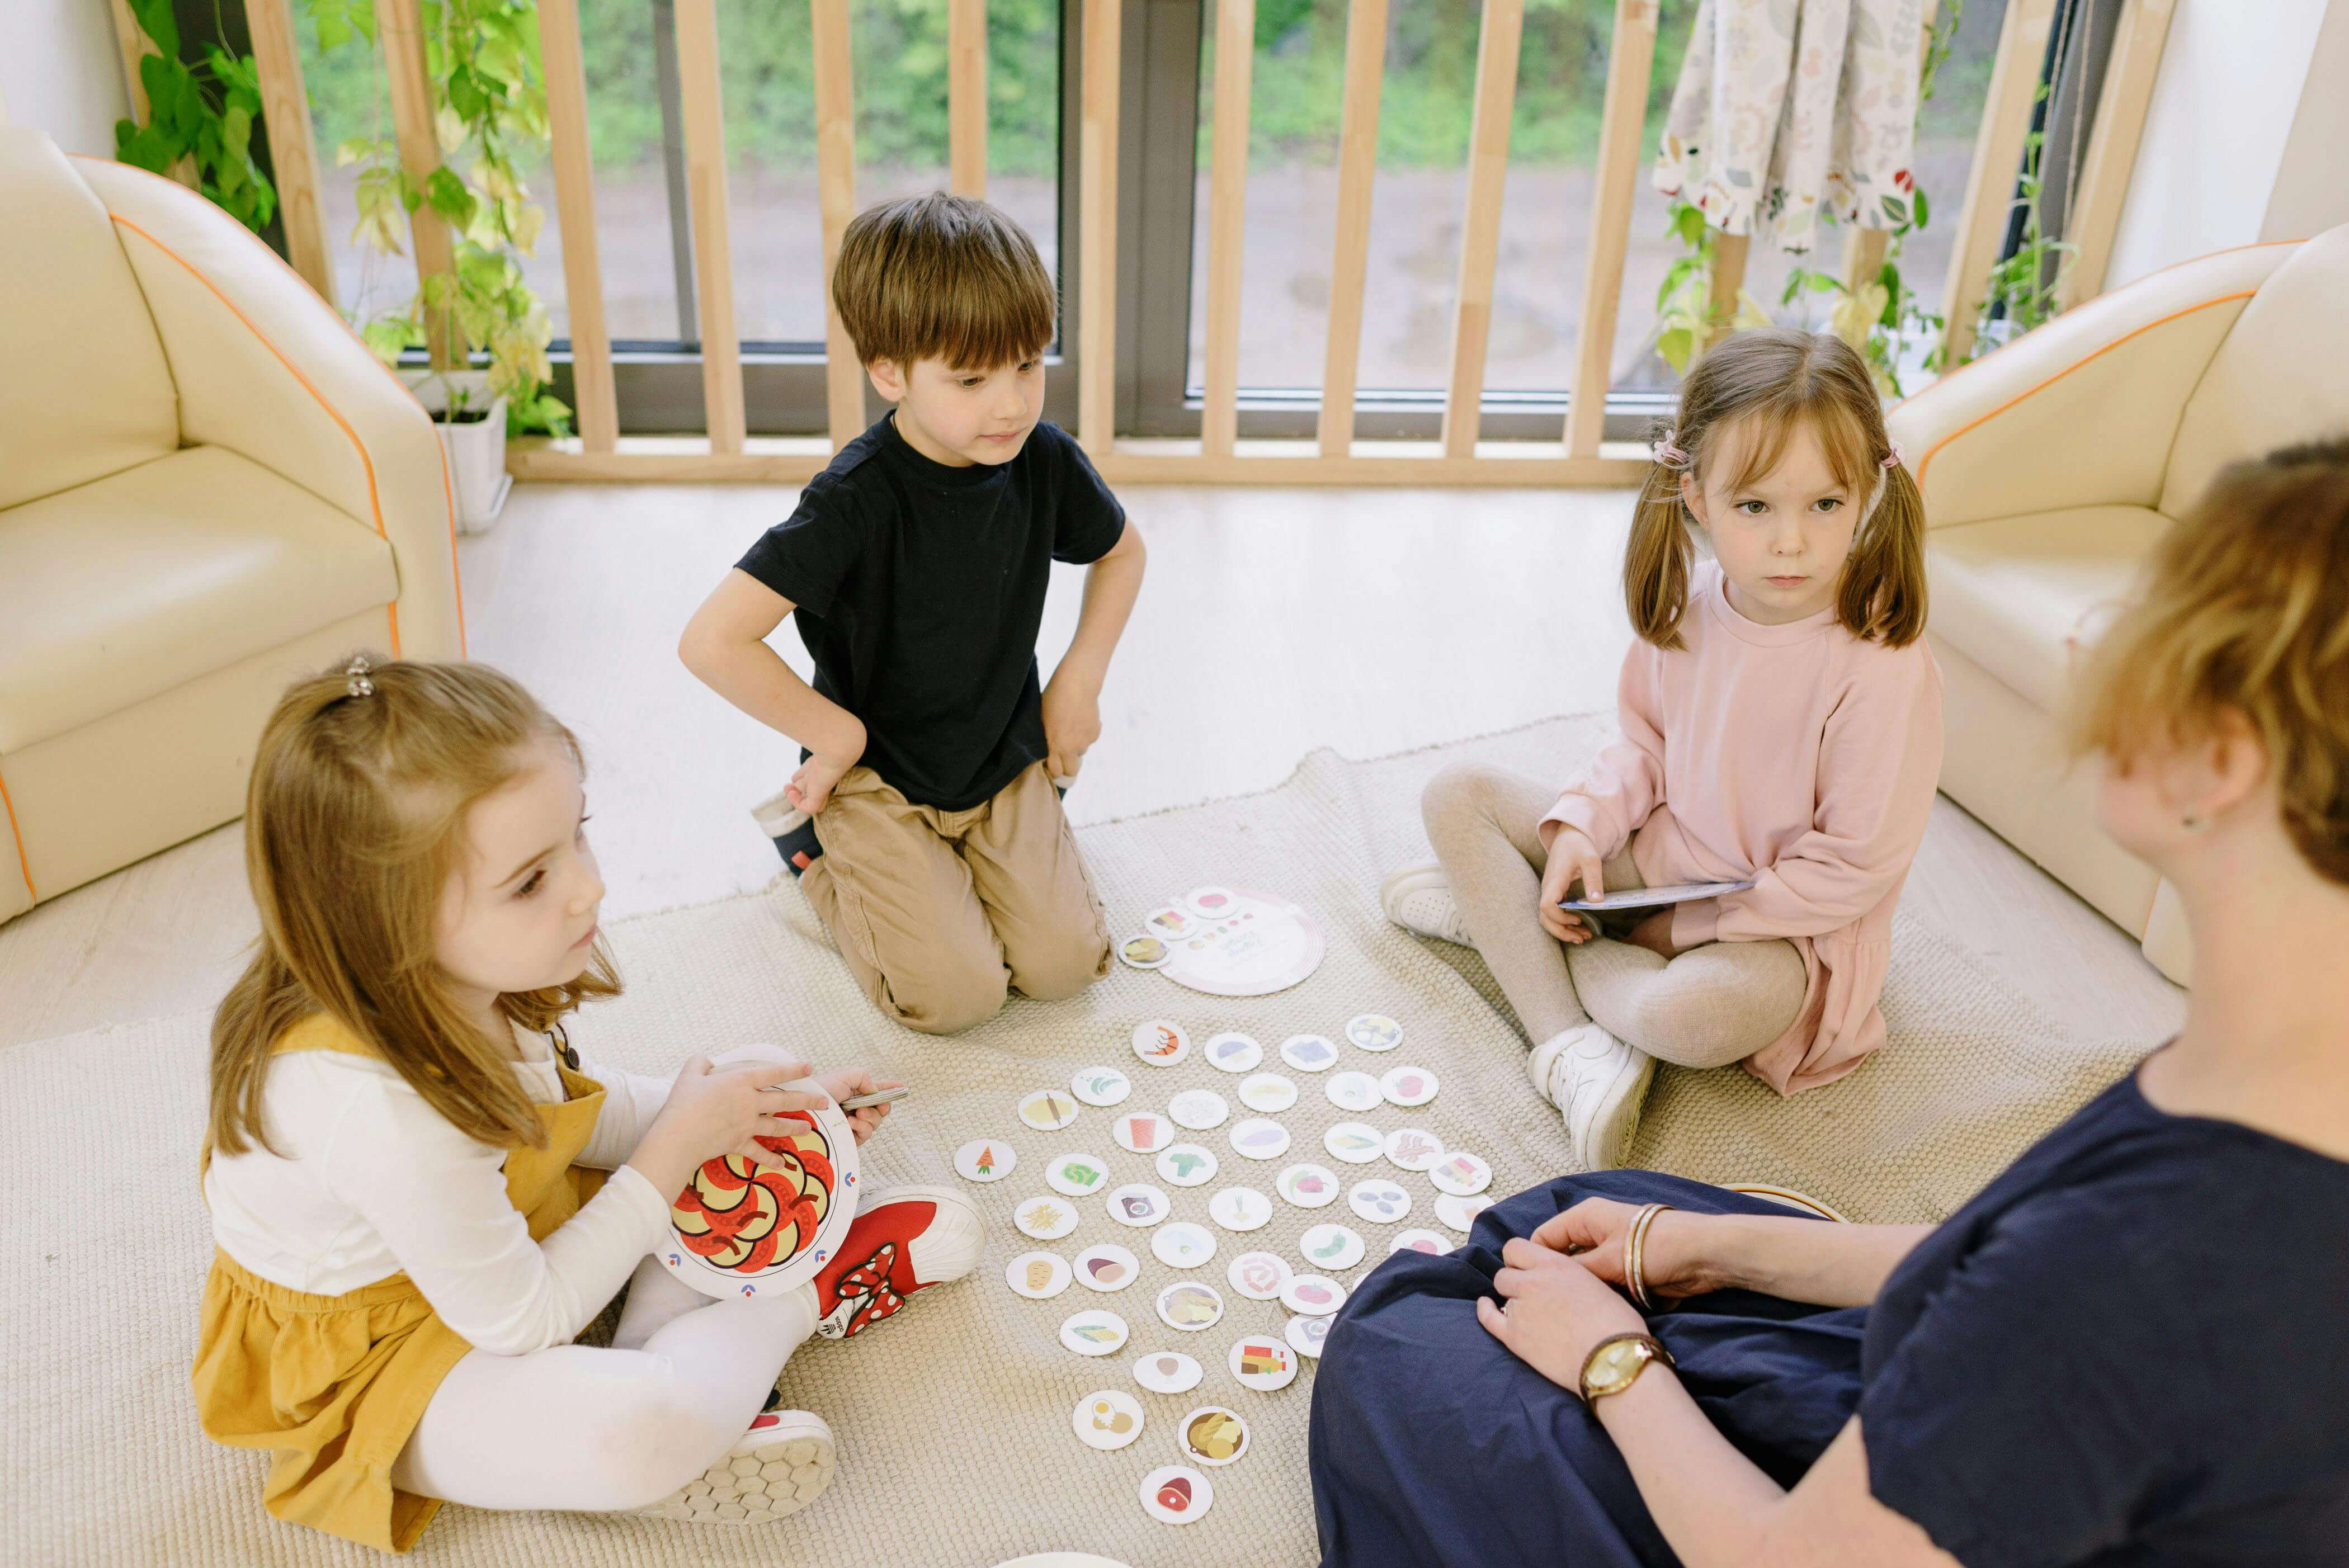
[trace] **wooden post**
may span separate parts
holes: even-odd
[[[1708,348],[1728,335],[1737,313],[1751,247],[1751,235],[1716,232],[1713,237],[1714,253],[1710,277],[1708,325],[1703,347]]]
[[[848,0],[811,0],[812,36],[815,74],[816,142],[826,325],[826,389],[829,430],[836,450],[845,446],[865,428],[863,389],[866,377],[832,298],[832,281],[847,225],[854,216],[854,128],[852,90],[852,56]]]
[[[537,0],[551,145],[552,175],[562,236],[576,423],[584,451],[608,452],[616,449],[618,432],[616,389],[594,211],[594,173],[589,145],[583,44],[575,0]]]
[[[2116,234],[2175,5],[2175,0],[2129,0],[2116,32],[2076,193],[2068,209],[2064,238],[2075,247],[2064,263],[2057,286],[2057,309],[2065,311],[2102,292]]]
[[[1377,150],[1385,35],[1388,24],[1388,0],[1352,0],[1349,13],[1335,241],[1318,444],[1322,458],[1343,459],[1351,447]]]
[[[1217,0],[1216,97],[1212,153],[1204,364],[1203,453],[1211,458],[1231,455],[1236,439],[1240,304],[1254,31],[1254,0]]]
[[[441,165],[435,128],[432,87],[427,69],[419,0],[378,0],[376,10],[378,35],[384,53],[395,132],[403,171],[419,190]],[[420,288],[430,278],[454,278],[453,242],[444,219],[426,201],[410,213],[411,236]],[[430,364],[440,370],[462,365],[468,356],[462,333],[447,312],[427,308],[424,315]]]
[[[950,160],[950,188],[955,194],[978,199],[986,196],[988,129],[987,0],[948,0],[948,71]]]
[[[1457,293],[1451,368],[1442,433],[1444,454],[1455,458],[1473,457],[1480,426],[1482,387],[1491,322],[1501,211],[1525,0],[1485,0],[1480,34],[1475,102],[1468,157],[1468,192]]]
[[[1568,457],[1595,457],[1603,435],[1607,395],[1611,386],[1613,346],[1641,152],[1645,113],[1659,22],[1658,0],[1619,0],[1610,48],[1578,346],[1578,366],[1564,436]]]
[[[714,0],[675,0],[676,36],[693,236],[707,427],[711,452],[732,455],[745,450],[746,420],[730,253],[730,226]]]
[[[1078,304],[1079,437],[1081,445],[1097,459],[1111,451],[1114,439],[1115,383],[1115,284],[1122,0],[1083,0],[1079,212],[1080,295]]]
[[[126,77],[128,100],[133,123],[143,128],[151,119],[151,108],[140,72],[140,63],[147,55],[160,55],[160,48],[138,25],[126,0],[109,0],[117,40]],[[191,190],[197,190],[201,183],[192,155],[184,155],[168,170],[171,177]]]
[[[2056,0],[2010,0],[1987,91],[1962,211],[1955,233],[1944,299],[1943,373],[1968,361],[1974,342],[1979,307],[2012,212],[2023,143],[2028,131]]]
[[[245,0],[245,10],[263,104],[270,159],[289,263],[331,308],[336,305],[335,280],[324,229],[314,129],[297,49],[290,0]]]

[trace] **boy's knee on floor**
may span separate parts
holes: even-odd
[[[927,954],[921,968],[885,975],[880,1006],[896,1021],[918,1032],[939,1035],[957,1033],[992,1017],[1004,1005],[1009,982],[1001,959],[990,944],[983,954],[943,948]]]

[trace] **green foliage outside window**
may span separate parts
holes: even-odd
[[[276,209],[276,191],[251,156],[252,136],[263,107],[254,57],[233,57],[215,43],[205,49],[202,62],[192,66],[181,60],[181,41],[171,0],[128,0],[134,21],[161,52],[142,57],[138,73],[150,107],[149,123],[143,127],[125,119],[115,125],[118,160],[171,178],[183,158],[192,160],[201,193],[256,232],[265,228]]]

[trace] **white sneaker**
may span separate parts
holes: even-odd
[[[832,1430],[820,1417],[803,1410],[762,1411],[741,1439],[700,1476],[659,1502],[634,1511],[648,1516],[708,1524],[759,1524],[780,1519],[807,1507],[828,1487],[836,1470],[836,1447]]]
[[[1568,1028],[1535,1048],[1527,1059],[1528,1073],[1541,1095],[1559,1109],[1572,1144],[1587,1170],[1618,1169],[1627,1157],[1654,1071],[1655,1058],[1619,1040],[1594,1023]]]
[[[1475,944],[1461,921],[1447,874],[1438,862],[1429,861],[1399,868],[1386,876],[1381,886],[1381,907],[1391,922],[1421,935],[1471,947]]]

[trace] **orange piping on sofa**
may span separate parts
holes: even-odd
[[[1921,489],[1931,459],[1947,445],[2113,349],[2154,328],[2194,312],[2218,304],[2253,297],[2257,290],[2243,290],[2203,300],[2149,322],[2102,346],[1934,442],[1919,462],[1915,470],[1917,483]]]
[[[5,777],[0,777],[0,807],[5,807],[14,840],[21,873],[28,892],[36,904],[39,901],[39,895],[30,872],[29,860],[25,848],[20,828],[5,781]]]

